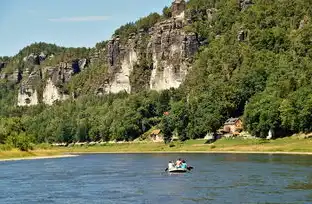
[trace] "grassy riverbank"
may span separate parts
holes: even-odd
[[[32,157],[43,157],[56,156],[63,155],[66,153],[63,151],[61,151],[57,149],[52,148],[50,149],[45,150],[41,149],[37,149],[30,151],[21,151],[17,149],[8,150],[6,151],[0,151],[0,160],[5,159],[25,158]]]
[[[306,139],[300,139],[292,137],[293,138],[286,138],[268,141],[269,140],[249,139],[225,139],[219,140],[212,144],[205,144],[205,140],[191,140],[184,142],[177,142],[169,144],[145,143],[131,143],[111,144],[107,144],[103,146],[80,147],[64,148],[71,152],[138,152],[202,152],[229,151],[264,152],[312,152],[312,140]]]
[[[312,154],[312,139],[301,139],[297,137],[286,138],[268,141],[269,140],[251,139],[222,139],[212,144],[205,144],[205,140],[191,140],[184,142],[175,142],[170,144],[156,143],[129,143],[97,145],[91,146],[69,147],[53,147],[42,149],[39,146],[34,150],[27,152],[23,152],[16,150],[4,151],[0,151],[0,159],[27,157],[34,157],[51,156],[80,153],[126,153],[165,152],[231,152],[235,153],[236,152],[240,153],[244,152],[248,153],[264,153],[268,152],[275,153],[308,153]]]

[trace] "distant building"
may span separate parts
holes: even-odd
[[[161,130],[159,129],[155,129],[157,130],[153,130],[150,135],[151,138],[153,142],[164,142],[164,138],[163,137],[160,133],[161,133]]]
[[[222,130],[222,132],[226,133],[227,134],[239,135],[242,130],[243,130],[243,126],[242,121],[240,118],[229,118],[224,124],[224,126]]]

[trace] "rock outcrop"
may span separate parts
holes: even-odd
[[[253,1],[251,0],[238,0],[239,6],[242,11],[253,5]]]
[[[303,29],[309,22],[309,17],[308,16],[304,16],[304,18],[300,21],[299,28],[299,29]]]
[[[63,62],[56,66],[45,67],[43,70],[43,76],[48,79],[45,84],[45,86],[43,92],[43,103],[50,105],[51,105],[56,101],[62,101],[66,100],[70,98],[68,93],[64,90],[64,84],[69,82],[71,80],[72,76],[82,71],[88,66],[89,60],[87,59],[77,59],[70,62]]]
[[[18,99],[17,105],[20,106],[27,106],[38,105],[38,103],[39,103],[37,90],[34,89],[34,88],[27,86],[21,86],[19,90],[18,97],[17,101]]]
[[[24,80],[21,82],[18,94],[18,100],[17,105],[20,106],[26,106],[37,105],[39,102],[38,92],[36,89],[36,88],[40,82],[41,78],[40,71],[39,69],[34,70],[30,74],[28,69],[27,69],[24,74]]]
[[[50,105],[51,105],[56,101],[63,101],[68,99],[69,97],[69,95],[64,94],[60,92],[60,91],[52,81],[50,77],[46,83],[43,93],[43,103]]]
[[[18,83],[22,80],[22,72],[20,70],[16,70],[15,72],[14,70],[14,73],[10,75],[6,75],[6,77],[8,80],[9,81],[17,84]]]
[[[172,16],[175,17],[181,15],[181,13],[183,13],[185,11],[186,7],[186,2],[183,0],[175,0],[172,4]]]
[[[125,91],[129,93],[134,89],[131,78],[136,67],[141,66],[143,61],[148,63],[147,69],[150,69],[150,75],[145,78],[148,84],[149,89],[156,90],[161,90],[179,87],[185,78],[191,63],[193,55],[196,53],[200,45],[199,37],[194,33],[186,33],[183,28],[188,24],[184,17],[184,12],[186,4],[184,0],[175,0],[172,5],[173,17],[164,21],[158,23],[151,28],[148,33],[141,31],[137,34],[132,34],[126,43],[122,44],[118,36],[116,36],[107,44],[107,60],[109,67],[109,76],[110,76],[104,86],[105,93],[116,93],[121,91]]]
[[[237,35],[237,39],[240,43],[241,42],[245,41],[248,36],[248,32],[242,28],[241,29],[238,33]]]
[[[174,18],[160,23],[155,26],[155,30],[153,31],[151,39],[148,46],[148,53],[152,56],[153,62],[153,68],[151,77],[150,82],[150,89],[156,90],[160,90],[179,87],[183,81],[187,73],[190,66],[191,58],[197,51],[200,45],[198,37],[195,33],[186,33],[183,29],[183,20],[178,18]]]
[[[107,58],[109,69],[108,75],[110,76],[107,83],[106,83],[104,88],[106,93],[117,93],[121,91],[125,91],[129,93],[131,92],[130,78],[129,78],[135,64],[137,63],[138,59],[136,47],[140,39],[129,39],[128,43],[124,47],[120,42],[119,36],[108,42],[107,48],[107,54],[108,52]]]
[[[62,62],[55,66],[50,66],[42,67],[38,66],[48,57],[42,53],[39,55],[31,54],[23,59],[26,67],[23,73],[19,72],[14,73],[13,75],[9,75],[9,80],[17,81],[21,81],[18,95],[18,99],[17,106],[24,106],[37,105],[41,101],[46,104],[51,105],[56,101],[62,101],[68,99],[69,95],[63,90],[65,83],[69,82],[72,76],[82,71],[87,67],[89,63],[89,59],[77,59],[70,62]],[[39,99],[39,92],[38,87],[43,86],[40,95],[43,97]]]

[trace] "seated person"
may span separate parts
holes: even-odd
[[[182,161],[180,158],[176,161],[176,167],[179,168],[181,167]]]
[[[172,161],[169,161],[168,165],[168,169],[174,168],[174,165]]]
[[[181,169],[182,168],[186,169],[187,167],[187,165],[185,161],[183,160],[181,165]]]

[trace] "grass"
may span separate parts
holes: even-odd
[[[312,152],[312,140],[306,139],[299,139],[291,137],[292,138],[286,138],[274,140],[248,139],[243,139],[239,138],[233,139],[222,139],[212,144],[205,144],[205,140],[189,140],[185,142],[174,142],[169,144],[148,142],[146,143],[132,143],[110,144],[90,146],[79,147],[61,148],[57,148],[60,150],[66,152],[73,152],[71,153],[80,152],[119,152],[123,153],[124,152],[195,152],[228,151],[238,151],[255,152],[253,151],[262,152]]]
[[[39,149],[31,151],[25,152],[26,151],[21,151],[17,149],[12,149],[10,150],[4,151],[0,151],[0,161],[1,159],[16,158],[20,158],[33,157],[48,156],[52,156],[61,155],[65,153],[56,149],[44,150],[39,150]]]
[[[125,153],[164,152],[234,152],[257,152],[262,153],[260,152],[302,153],[312,153],[312,139],[301,139],[298,137],[291,137],[274,140],[248,139],[237,138],[233,139],[221,139],[212,144],[205,144],[205,140],[189,140],[185,142],[174,142],[169,144],[148,142],[144,143],[120,143],[89,146],[59,147],[50,147],[46,145],[37,145],[34,150],[27,152],[22,152],[15,149],[3,151],[0,151],[0,159],[42,156],[52,156],[73,153]]]

